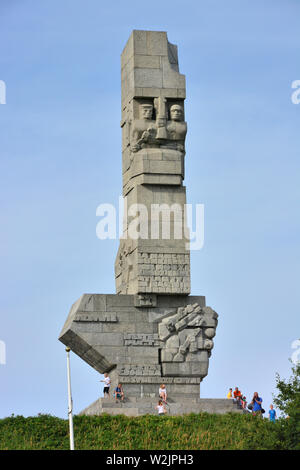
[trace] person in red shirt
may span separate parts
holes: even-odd
[[[236,401],[238,405],[240,405],[241,397],[242,399],[242,394],[240,390],[239,391],[238,387],[235,387],[235,389],[233,393],[234,397],[234,398]]]

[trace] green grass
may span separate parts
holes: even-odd
[[[236,414],[216,415],[204,413],[181,416],[166,416],[162,417],[149,415],[133,418],[121,415],[117,416],[103,415],[98,417],[74,416],[75,449],[136,450],[140,449],[159,450],[197,449],[201,450],[244,449],[284,449],[285,443],[281,432],[282,422],[271,423],[266,419],[245,415]],[[68,421],[48,415],[42,415],[35,417],[14,416],[0,420],[0,450],[69,449]]]

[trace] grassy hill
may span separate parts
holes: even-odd
[[[117,416],[103,415],[98,417],[74,416],[75,449],[135,450],[141,449],[158,450],[183,450],[260,449],[286,449],[282,431],[283,422],[270,423],[267,419],[263,419],[249,415],[232,414],[218,415],[204,413],[181,416],[166,416],[162,417],[149,415],[133,418],[121,415]],[[0,450],[19,449],[25,450],[42,449],[69,449],[68,421],[48,415],[42,415],[35,417],[14,416],[0,420]]]

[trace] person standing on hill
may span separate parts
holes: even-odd
[[[104,382],[104,389],[103,387],[104,398],[109,398],[110,390],[111,381],[107,373],[104,373],[104,380],[101,380],[101,382]]]
[[[262,401],[263,401],[261,397],[259,397],[258,392],[255,392],[253,396],[252,403],[251,401],[252,407],[252,414],[255,416],[262,416],[262,405],[261,407]]]
[[[275,422],[276,418],[276,412],[273,407],[273,403],[272,405],[271,403],[269,413],[269,418],[271,422]]]

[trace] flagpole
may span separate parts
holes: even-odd
[[[70,443],[70,450],[74,450],[74,440],[73,421],[73,403],[71,391],[71,386],[70,365],[70,357],[69,352],[70,354],[70,348],[66,347],[67,357],[67,367],[68,387],[68,413],[69,423]]]

